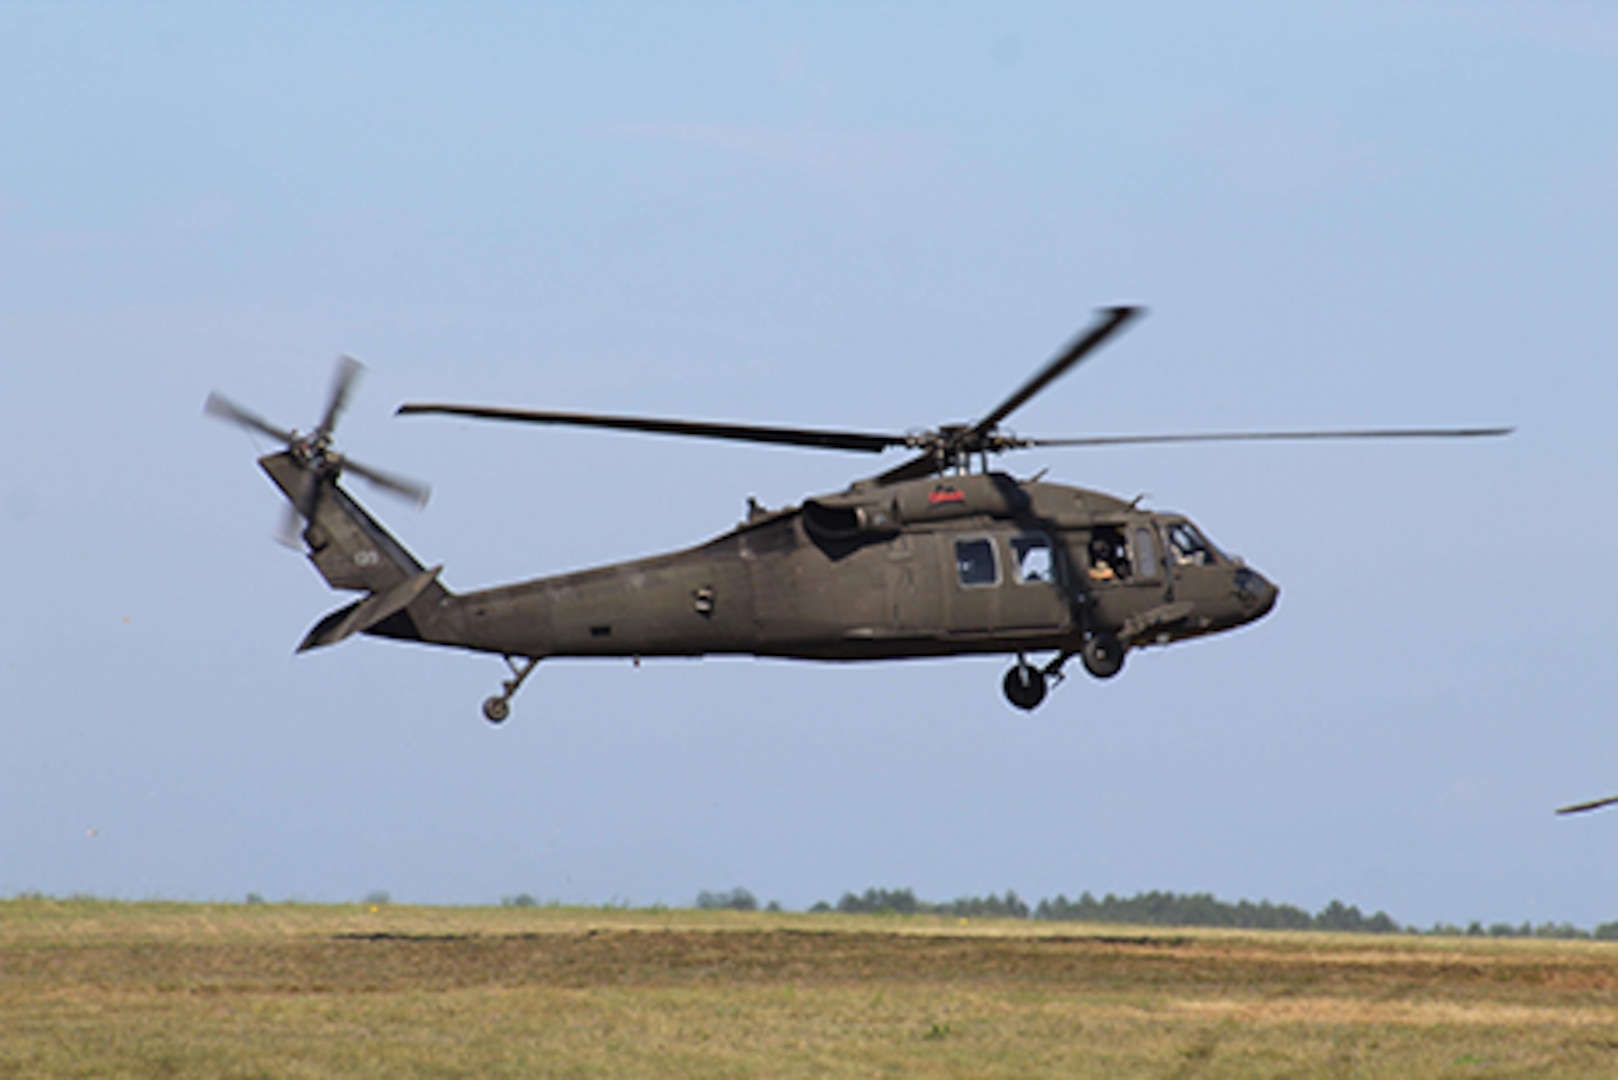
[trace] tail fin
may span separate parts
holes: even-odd
[[[353,634],[368,631],[391,637],[422,639],[422,634],[407,609],[423,598],[431,603],[450,596],[436,578],[442,567],[426,568],[413,556],[338,484],[335,476],[302,463],[290,452],[285,451],[261,457],[259,465],[308,521],[302,535],[316,569],[333,589],[365,591],[368,595],[320,620],[299,646],[299,652],[337,642]]]

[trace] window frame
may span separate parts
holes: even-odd
[[[987,589],[999,587],[1004,580],[997,548],[992,535],[986,534],[970,534],[954,536],[954,564],[957,587],[963,589]],[[983,543],[989,552],[990,565],[993,572],[992,580],[968,582],[964,579],[960,551],[963,544]]]
[[[1156,529],[1150,523],[1142,522],[1134,525],[1129,534],[1129,546],[1136,577],[1144,581],[1156,581],[1163,572],[1164,562],[1163,542]]]
[[[1062,562],[1057,545],[1049,534],[1040,530],[1027,530],[1009,535],[1007,540],[1014,583],[1021,585],[1061,585],[1063,581]],[[1035,540],[1040,542],[1048,553],[1049,577],[1028,578],[1023,575],[1023,552],[1018,551],[1018,543],[1025,540]],[[1029,544],[1030,550],[1037,545]]]

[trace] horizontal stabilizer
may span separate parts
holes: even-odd
[[[333,644],[375,626],[406,607],[434,582],[443,567],[437,566],[408,577],[388,589],[374,593],[326,616],[310,631],[296,651],[301,652]]]

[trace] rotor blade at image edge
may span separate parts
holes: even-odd
[[[1401,428],[1283,431],[1233,432],[1055,438],[1019,438],[1016,445],[1027,448],[1094,447],[1192,443],[1255,441],[1314,441],[1370,439],[1472,438],[1505,436],[1515,431],[1514,427],[1479,427],[1475,428]]]
[[[1606,807],[1611,805],[1618,804],[1618,796],[1611,796],[1558,808],[1556,813],[1560,815],[1567,815],[1586,812]]]
[[[1144,308],[1127,306],[1102,309],[1100,321],[1069,345],[1067,349],[1052,360],[999,406],[974,426],[973,434],[983,435],[994,430],[1000,422],[1080,362],[1128,322],[1143,312]]]
[[[445,404],[406,403],[396,410],[397,415],[433,414],[515,422],[586,427],[814,448],[877,453],[890,447],[906,445],[906,436],[836,430],[795,428],[631,416],[576,413],[489,406],[472,406]]]

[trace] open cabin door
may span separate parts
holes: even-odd
[[[1149,520],[1097,524],[1092,528],[1084,551],[1086,583],[1095,620],[1103,625],[1115,626],[1124,625],[1131,615],[1163,603],[1169,588],[1160,540]]]

